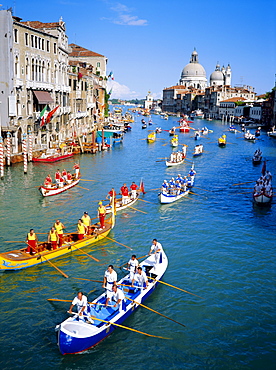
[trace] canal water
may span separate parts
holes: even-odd
[[[195,120],[192,125],[195,129],[207,125],[213,132],[199,141],[204,145],[204,154],[194,160],[197,173],[194,194],[171,205],[159,205],[157,189],[163,181],[179,174],[186,175],[190,169],[191,160],[175,168],[167,168],[161,158],[171,155],[168,132],[163,131],[154,144],[148,144],[145,139],[149,131],[141,129],[141,117],[136,116],[132,131],[126,134],[123,145],[95,155],[85,154],[57,164],[29,164],[28,174],[24,176],[22,163],[5,170],[5,178],[0,184],[1,203],[0,212],[0,252],[18,248],[21,244],[4,242],[24,240],[29,229],[34,228],[36,232],[46,232],[58,217],[70,231],[75,230],[78,218],[87,210],[92,218],[96,216],[97,201],[104,198],[113,185],[117,191],[125,181],[129,185],[143,178],[146,194],[141,198],[149,202],[138,201],[134,207],[145,213],[130,209],[117,214],[116,226],[109,236],[134,249],[132,251],[107,239],[84,250],[101,261],[97,263],[79,252],[52,261],[68,275],[67,280],[49,265],[45,264],[19,271],[0,274],[1,325],[0,348],[1,357],[0,362],[1,369],[134,369],[275,369],[275,348],[275,253],[276,207],[275,200],[271,208],[261,209],[253,206],[251,191],[254,182],[261,174],[261,165],[253,167],[251,157],[259,147],[267,161],[267,167],[276,179],[276,141],[263,133],[256,144],[244,141],[240,133],[227,133],[228,145],[224,148],[217,147],[217,139],[228,128],[221,121]],[[121,279],[125,272],[117,267],[128,261],[133,251],[139,258],[147,253],[154,237],[163,244],[170,263],[163,280],[202,297],[197,297],[161,284],[146,302],[148,306],[186,325],[185,328],[141,307],[125,321],[125,325],[147,333],[172,338],[168,340],[152,338],[121,329],[117,330],[95,348],[84,354],[61,356],[56,343],[55,326],[68,317],[67,313],[70,303],[62,302],[49,303],[48,298],[72,299],[80,289],[92,300],[102,292],[101,284],[73,279],[74,278],[101,279],[108,264],[112,263]],[[57,168],[71,170],[75,160],[80,162],[82,178],[95,181],[81,181],[80,185],[88,189],[77,188],[50,199],[43,199],[37,188],[48,173],[54,174]],[[153,122],[165,130],[178,125],[176,117],[171,117],[166,121],[159,116],[152,116]],[[179,142],[188,145],[186,158],[191,159],[195,142],[191,134],[179,134]],[[250,182],[242,185],[232,184]]]

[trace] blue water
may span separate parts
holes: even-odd
[[[87,210],[92,218],[96,216],[97,201],[105,198],[112,185],[118,191],[123,183],[139,182],[143,177],[146,193],[142,199],[152,203],[139,201],[134,206],[147,214],[129,209],[117,214],[116,227],[109,236],[132,248],[139,258],[148,252],[152,238],[157,238],[163,245],[170,263],[163,280],[202,297],[196,297],[161,284],[146,302],[148,306],[186,325],[184,328],[143,308],[139,308],[124,325],[152,334],[172,338],[168,340],[156,339],[119,329],[96,347],[81,355],[61,356],[56,345],[55,326],[68,317],[67,313],[70,303],[63,302],[49,303],[46,298],[72,299],[78,290],[83,290],[91,300],[102,293],[101,284],[72,279],[76,277],[101,280],[107,264],[113,263],[120,278],[125,272],[117,268],[128,260],[132,251],[107,239],[84,250],[100,260],[96,262],[78,252],[52,261],[68,275],[67,280],[50,266],[45,264],[17,272],[0,273],[1,327],[0,345],[1,357],[1,369],[48,369],[52,368],[67,369],[146,369],[275,369],[276,358],[275,353],[275,253],[276,205],[274,201],[271,208],[259,209],[252,204],[251,184],[236,186],[232,184],[257,180],[262,166],[253,166],[251,158],[258,146],[267,160],[267,167],[274,176],[273,182],[275,188],[276,164],[276,140],[263,134],[255,144],[244,141],[241,134],[227,134],[228,143],[225,148],[218,148],[217,139],[227,127],[218,121],[207,122],[196,119],[192,126],[198,129],[205,125],[215,131],[202,139],[205,153],[193,161],[197,172],[195,194],[170,205],[159,205],[157,197],[157,189],[162,181],[178,174],[187,175],[192,162],[188,161],[175,168],[166,168],[164,161],[155,162],[171,153],[168,132],[163,131],[155,144],[147,144],[145,139],[148,131],[141,129],[141,117],[136,116],[132,132],[126,133],[123,145],[108,152],[77,156],[73,159],[80,162],[83,179],[91,179],[95,182],[81,181],[80,185],[91,190],[77,188],[50,199],[42,199],[37,187],[50,171],[53,175],[57,168],[71,169],[74,161],[69,160],[52,165],[30,164],[27,175],[23,174],[23,164],[17,164],[6,170],[4,180],[0,182],[1,205],[0,210],[0,252],[18,248],[20,244],[3,242],[9,240],[24,240],[31,226],[37,232],[47,232],[56,219],[60,218],[70,232],[75,229],[78,218]],[[187,157],[191,159],[195,142],[191,134],[179,134],[179,142],[188,145]],[[152,121],[166,130],[177,124],[176,118],[171,117],[166,121],[154,115]]]

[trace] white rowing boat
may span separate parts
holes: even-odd
[[[68,354],[74,354],[83,352],[96,345],[107,337],[115,330],[116,326],[111,324],[122,324],[126,318],[130,316],[139,305],[130,300],[140,303],[144,302],[149,295],[154,291],[159,281],[166,271],[168,264],[168,258],[163,250],[158,257],[157,263],[155,263],[155,255],[148,256],[140,265],[149,277],[150,277],[148,287],[144,289],[138,287],[125,289],[122,285],[121,287],[126,297],[121,308],[109,306],[105,307],[104,304],[106,300],[106,293],[102,294],[87,306],[87,311],[93,319],[94,323],[90,323],[80,320],[77,314],[67,319],[55,328],[58,335],[58,346],[60,351],[63,355]],[[118,287],[121,284],[130,285],[129,274],[118,282]]]
[[[58,186],[53,184],[49,187],[43,186],[43,185],[39,187],[39,190],[44,197],[56,195],[66,191],[75,186],[79,183],[80,179],[79,177],[78,179],[74,180],[69,184],[67,184],[61,187]]]

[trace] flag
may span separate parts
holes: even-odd
[[[41,122],[40,123],[40,127],[42,127],[45,123],[45,116],[47,112],[47,105],[45,105],[45,107],[43,109],[40,113],[40,118]]]
[[[110,79],[114,80],[114,76],[112,71],[111,71],[108,76],[108,78],[112,78]]]
[[[78,80],[79,80],[83,77],[82,73],[79,72],[78,75]]]
[[[144,188],[144,184],[142,180],[141,179],[140,186],[140,190],[144,195],[146,193]]]
[[[108,94],[110,97],[112,93],[112,88],[111,88]]]
[[[49,112],[46,118],[46,123],[49,123],[52,117],[59,107],[58,105],[57,107],[53,109],[53,110]]]
[[[262,172],[263,177],[264,176],[266,172],[266,161],[264,161],[263,163]]]

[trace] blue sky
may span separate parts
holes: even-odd
[[[174,85],[178,82],[182,70],[189,61],[191,53],[195,47],[199,55],[199,61],[205,68],[208,80],[218,61],[221,65],[230,63],[232,70],[232,85],[244,84],[253,86],[258,94],[270,91],[275,84],[276,62],[276,32],[275,28],[276,4],[274,0],[251,1],[245,0],[233,0],[222,2],[211,0],[188,1],[184,0],[138,0],[134,1],[130,0],[120,2],[105,0],[78,1],[74,0],[49,0],[43,4],[35,0],[16,0],[8,1],[2,0],[3,9],[12,6],[15,10],[14,14],[26,20],[39,20],[43,22],[58,21],[61,15],[66,23],[69,40],[89,49],[105,55],[108,59],[108,72],[113,71],[115,79],[112,97],[131,98],[144,98],[149,89],[156,97],[161,97],[163,88]]]

